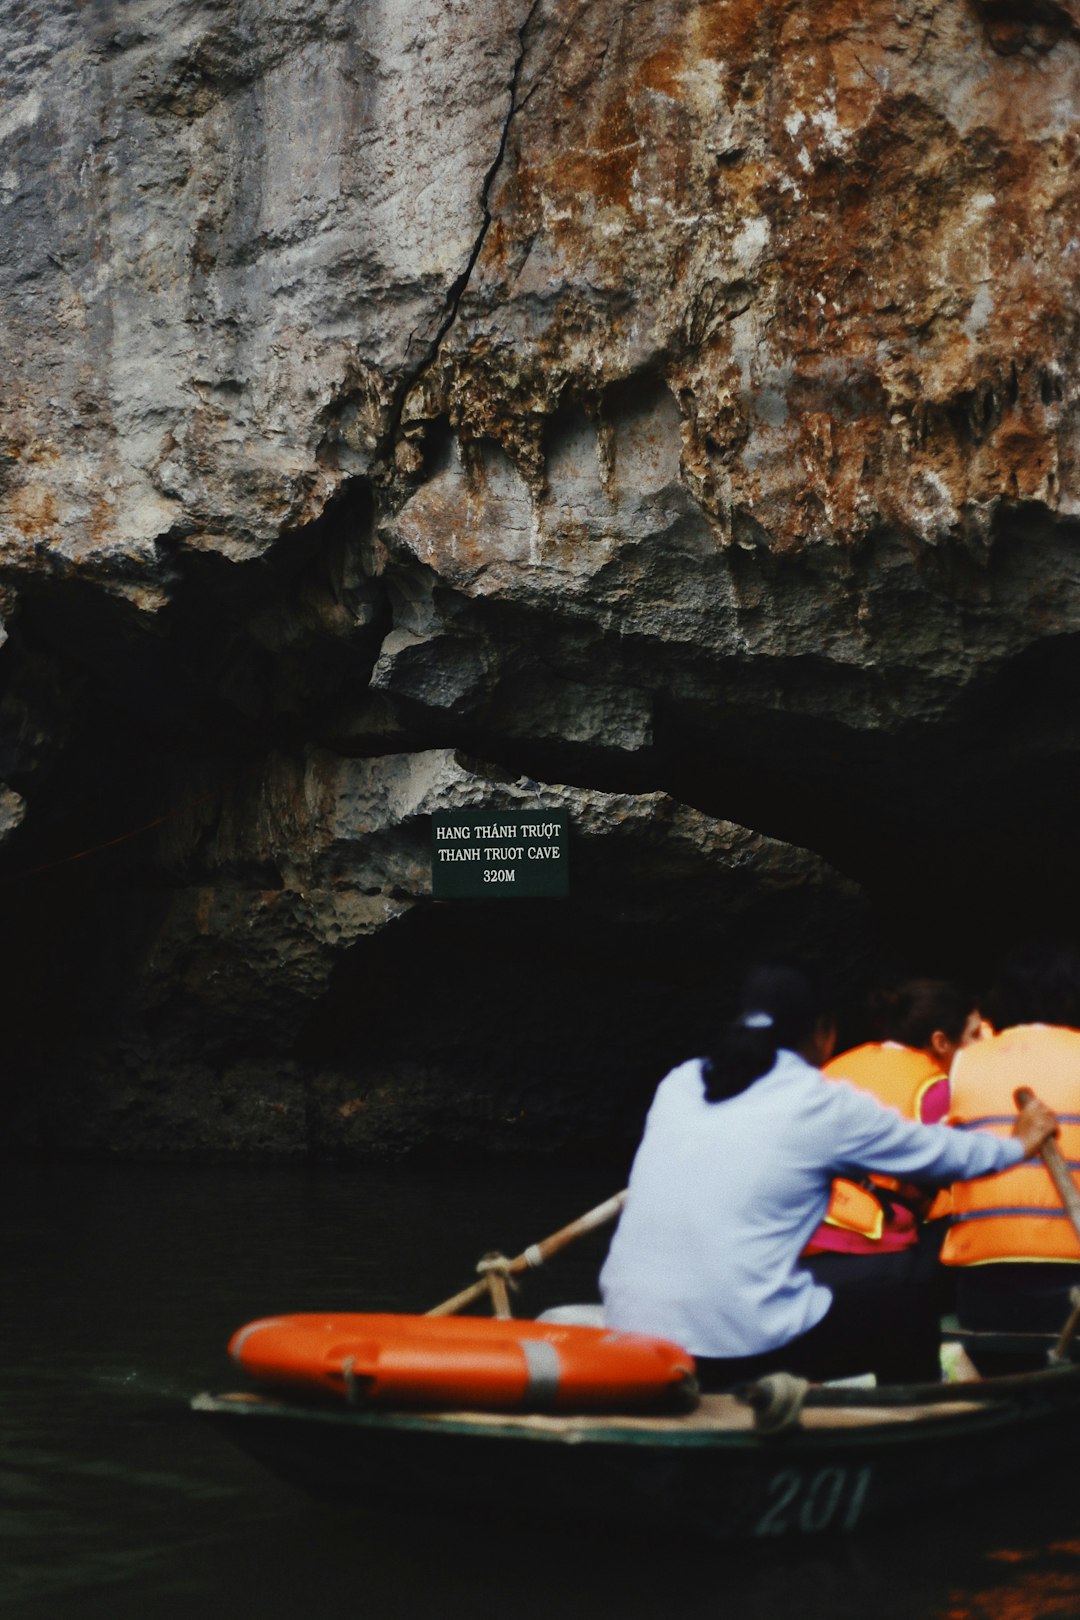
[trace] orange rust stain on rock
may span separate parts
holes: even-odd
[[[997,438],[997,446],[1013,493],[1025,498],[1035,498],[1044,493],[1047,475],[1051,470],[1051,460],[1044,432],[1033,424],[1020,420],[1006,428]]]
[[[1055,420],[1003,402],[1007,384],[995,385],[990,415],[975,420],[967,397],[980,388],[978,372],[1016,351],[1051,361],[1077,327],[1066,289],[1053,298],[1045,266],[1080,229],[1067,184],[1076,153],[1036,128],[1017,91],[1024,64],[1001,68],[977,91],[984,119],[965,133],[910,61],[922,38],[883,0],[853,13],[849,0],[761,8],[754,0],[653,0],[609,36],[587,34],[569,66],[561,59],[514,131],[519,156],[508,168],[486,253],[513,271],[540,235],[533,276],[545,262],[587,269],[590,289],[627,286],[629,299],[671,288],[672,376],[685,392],[683,470],[706,507],[721,517],[733,502],[754,504],[784,545],[810,533],[856,534],[895,497],[897,522],[911,521],[911,478],[922,468],[938,474],[952,505],[1006,491],[1040,497],[1056,478]],[[460,369],[451,416],[458,427],[499,441],[520,466],[536,456],[537,422],[621,338],[621,317],[566,296],[516,354]],[[770,318],[763,349],[785,369],[787,421],[756,425],[737,379],[721,391],[732,315],[740,304]],[[769,254],[734,291],[711,271],[707,250],[713,232],[720,262],[742,219],[765,215],[771,227]],[[653,287],[634,280],[645,232],[618,229],[617,210],[634,208],[636,186],[662,203],[648,267],[661,275]],[[553,520],[545,555],[557,561],[595,543],[595,532]],[[461,499],[453,555],[464,558],[474,510]],[[748,435],[760,436],[764,471],[754,475],[740,455]],[[697,220],[691,232],[672,220],[674,203]],[[474,483],[477,515],[484,504],[481,483]]]
[[[654,90],[678,100],[681,93],[681,78],[686,66],[685,49],[680,45],[670,43],[651,54],[639,67],[637,73],[637,84],[640,88]]]
[[[541,177],[534,170],[524,152],[515,153],[514,162],[507,166],[506,174],[497,194],[492,222],[484,246],[484,259],[501,262],[512,255],[516,244],[524,237],[539,229],[542,220]]]
[[[873,51],[873,42],[856,44],[848,39],[836,43],[832,53],[832,61],[835,74],[835,109],[838,125],[843,129],[854,132],[870,119],[884,92],[875,73],[885,71],[884,54]]]
[[[102,498],[98,498],[91,507],[86,526],[88,538],[94,547],[105,546],[114,538],[116,529],[114,507]]]
[[[604,107],[599,116],[583,134],[583,144],[570,148],[558,163],[563,191],[589,193],[602,204],[629,209],[636,154],[641,142],[626,98],[612,96]]]
[[[14,491],[6,503],[12,526],[20,532],[25,539],[30,541],[49,540],[56,538],[59,528],[59,515],[55,493],[50,490],[30,484]]]
[[[732,64],[748,61],[767,32],[776,27],[768,7],[762,7],[759,0],[708,0],[695,8],[690,23],[694,50],[699,56]]]
[[[18,452],[19,459],[26,465],[51,465],[60,461],[60,450],[53,442],[46,440],[36,440],[22,445]]]

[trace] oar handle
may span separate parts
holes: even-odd
[[[1053,1139],[1048,1139],[1038,1151],[1052,1179],[1079,1240],[1080,1238],[1080,1194],[1057,1145]],[[1020,1087],[1014,1093],[1014,1100],[1018,1109],[1022,1109],[1030,1102],[1035,1101],[1035,1094],[1027,1087]]]
[[[616,1219],[625,1204],[627,1193],[625,1189],[535,1245],[526,1250],[510,1264],[515,1271],[540,1266],[570,1244],[586,1234],[607,1224]]]
[[[624,1190],[508,1261],[505,1268],[506,1275],[514,1275],[538,1267],[577,1239],[615,1219],[624,1205],[628,1193]],[[426,1312],[429,1317],[455,1314],[485,1294],[491,1293],[487,1276]]]

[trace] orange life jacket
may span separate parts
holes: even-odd
[[[950,1122],[962,1127],[986,1129],[1000,1136],[1010,1136],[1017,1114],[1013,1092],[1025,1084],[1057,1114],[1060,1127],[1058,1146],[1075,1180],[1080,1169],[1080,1031],[1054,1026],[1034,1024],[1015,1026],[958,1052],[953,1066]],[[1005,1261],[1080,1261],[1080,1245],[1047,1170],[1038,1158],[996,1175],[953,1185],[954,1213],[941,1255],[943,1263],[960,1266]]]
[[[821,1071],[829,1078],[846,1080],[875,1096],[883,1105],[895,1108],[905,1118],[918,1122],[923,1098],[933,1085],[944,1078],[940,1063],[925,1052],[894,1042],[864,1044],[832,1059]]]
[[[868,1177],[873,1186],[861,1186],[839,1177],[834,1181],[830,1203],[823,1222],[807,1246],[805,1254],[825,1252],[878,1253],[911,1247],[918,1240],[917,1220],[905,1203],[922,1200],[920,1193],[887,1176]],[[828,1078],[847,1080],[876,1097],[884,1106],[893,1107],[908,1119],[919,1121],[922,1101],[927,1091],[944,1077],[937,1061],[923,1052],[893,1042],[864,1044],[831,1060],[822,1071]],[[905,1202],[894,1205],[875,1196],[873,1187],[903,1195]],[[944,1212],[936,1201],[931,1214]]]
[[[884,1204],[869,1185],[857,1183],[845,1178],[836,1178],[833,1182],[829,1205],[824,1221],[804,1251],[809,1254],[834,1250],[849,1252],[879,1252],[885,1229],[886,1213]],[[851,1237],[865,1240],[865,1244],[846,1242]]]

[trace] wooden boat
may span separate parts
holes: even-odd
[[[813,1386],[777,1373],[737,1393],[704,1395],[694,1411],[628,1414],[401,1409],[251,1392],[196,1396],[192,1409],[277,1474],[321,1497],[373,1511],[402,1508],[534,1519],[561,1517],[587,1529],[601,1521],[721,1540],[848,1532],[941,1499],[953,1510],[974,1491],[1064,1454],[1080,1439],[1080,1366],[1073,1361],[1080,1319],[1080,1291],[1061,1335],[967,1336],[989,1349],[1045,1356],[1052,1364],[1038,1371],[964,1382],[875,1388]],[[488,1292],[498,1316],[509,1316],[506,1278],[537,1264],[619,1211],[621,1194],[512,1260],[488,1256],[478,1268],[482,1278],[428,1314],[454,1315]]]
[[[795,1419],[774,1433],[762,1428],[754,1406],[732,1394],[705,1395],[695,1411],[679,1416],[560,1415],[317,1407],[262,1394],[200,1395],[192,1406],[262,1464],[320,1497],[375,1510],[402,1507],[542,1518],[567,1517],[586,1527],[601,1520],[720,1539],[848,1532],[940,1497],[947,1502],[1063,1452],[1080,1436],[1080,1367],[1068,1365],[975,1383],[870,1389],[810,1388]]]

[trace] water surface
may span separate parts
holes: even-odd
[[[995,1498],[941,1505],[910,1521],[852,1539],[733,1549],[643,1544],[638,1536],[519,1523],[447,1523],[405,1516],[375,1520],[311,1502],[264,1471],[187,1412],[191,1394],[236,1386],[224,1348],[232,1329],[257,1316],[292,1310],[421,1310],[468,1282],[475,1259],[493,1246],[514,1254],[618,1189],[597,1172],[499,1167],[448,1174],[416,1170],[254,1169],[120,1166],[5,1170],[0,1198],[6,1260],[0,1300],[0,1613],[12,1620],[225,1620],[282,1620],[343,1613],[373,1620],[593,1620],[602,1616],[704,1620],[1039,1620],[1080,1615],[1080,1511],[1071,1456],[1052,1477],[1024,1479]],[[605,1242],[593,1237],[527,1284],[523,1315],[561,1299],[595,1297],[595,1272]]]

